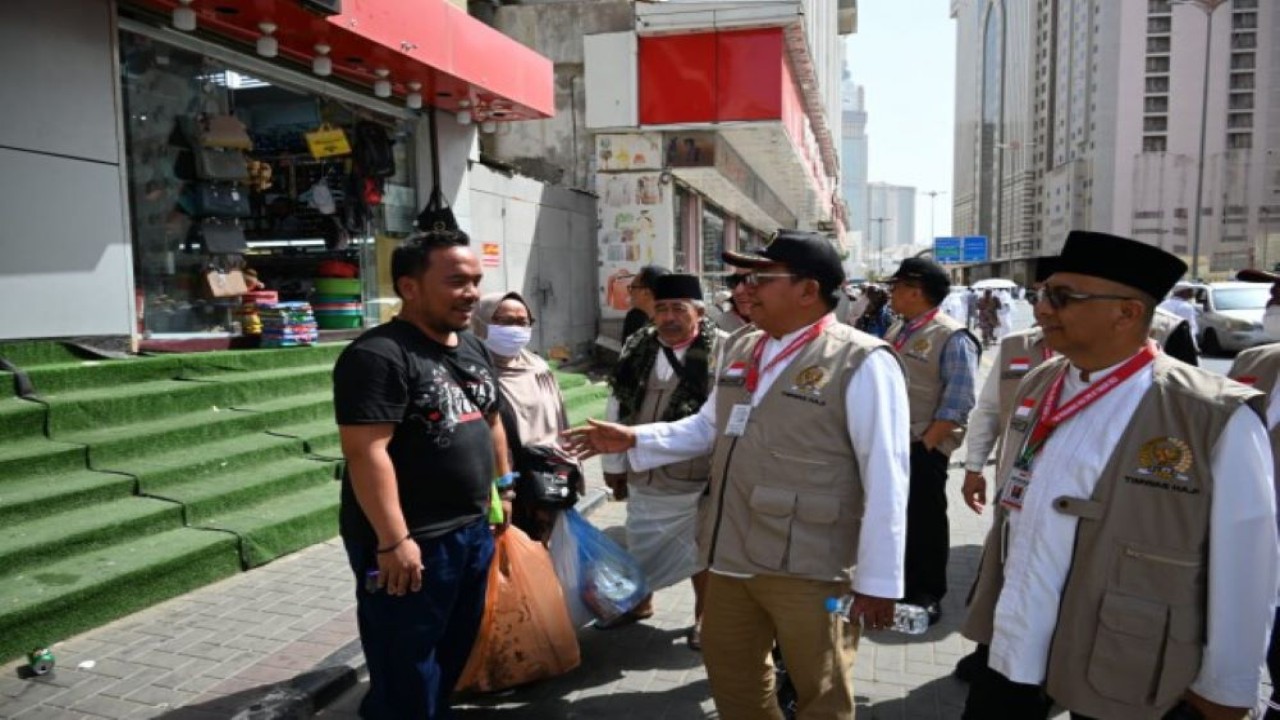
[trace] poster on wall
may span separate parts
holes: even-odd
[[[501,245],[497,243],[482,243],[481,263],[483,267],[501,267]]]
[[[596,140],[596,152],[597,170],[604,171],[656,170],[661,168],[663,159],[660,134],[638,134],[597,135]]]
[[[658,172],[633,172],[629,173],[597,173],[599,200],[598,204],[599,232],[600,283],[602,316],[606,318],[620,318],[631,308],[626,286],[641,267],[651,264],[670,266],[673,253],[674,223],[674,186],[669,179],[664,183]]]

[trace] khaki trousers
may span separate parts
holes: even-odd
[[[850,720],[854,715],[854,700],[851,673],[859,629],[824,611],[825,599],[847,593],[847,584],[774,576],[758,576],[742,579],[711,573],[708,579],[702,629],[703,655],[713,698],[722,720],[783,720],[776,701],[773,664],[769,654],[776,639],[798,695],[798,720]]]

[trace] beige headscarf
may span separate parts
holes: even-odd
[[[515,357],[507,358],[493,355],[503,396],[515,412],[520,440],[523,445],[558,445],[559,433],[569,428],[562,394],[551,370],[544,360],[526,349]],[[480,299],[472,316],[472,332],[482,340],[487,339],[489,326],[498,307],[504,300],[513,299],[524,305],[533,319],[532,311],[519,292],[489,293]]]

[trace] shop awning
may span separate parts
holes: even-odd
[[[244,44],[250,54],[263,33],[261,23],[274,24],[279,58],[310,67],[318,45],[328,45],[334,77],[372,89],[384,69],[397,97],[405,97],[411,82],[419,83],[425,104],[453,112],[469,111],[475,120],[509,121],[552,117],[555,111],[553,66],[550,60],[468,15],[445,0],[343,0],[341,14],[326,16],[304,9],[300,0],[195,0],[189,6],[197,12],[197,33],[214,35]],[[126,0],[132,4],[168,14],[180,3],[176,0]]]

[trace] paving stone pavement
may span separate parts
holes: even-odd
[[[358,652],[351,577],[341,543],[336,538],[54,645],[59,667],[51,676],[20,679],[20,661],[0,668],[0,718],[258,718],[301,698],[305,706],[316,687],[363,664]],[[692,621],[693,594],[688,582],[657,593],[655,617],[644,623],[611,631],[581,630],[582,667],[565,676],[513,692],[472,699],[458,710],[461,718],[516,717],[702,718],[715,716],[699,655],[685,647],[684,633]],[[950,477],[952,545],[950,584],[942,621],[919,639],[881,633],[865,637],[853,669],[860,718],[957,718],[966,687],[949,676],[955,662],[972,648],[957,632],[965,596],[974,574],[987,518],[974,515],[959,501],[960,470]],[[620,533],[626,504],[609,502],[592,514],[592,521],[614,533]],[[349,718],[364,686],[358,685],[320,715],[329,718]],[[598,462],[588,463],[589,485],[601,487]]]

